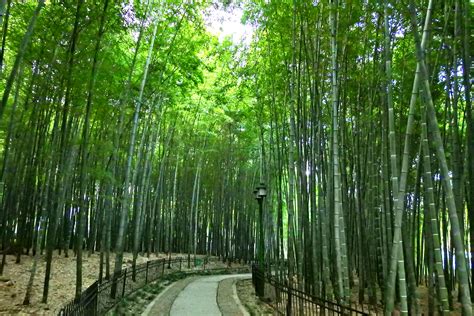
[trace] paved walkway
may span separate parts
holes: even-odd
[[[219,315],[245,316],[249,315],[241,304],[236,292],[235,283],[238,279],[243,279],[250,278],[252,274],[236,274],[232,275],[220,275],[186,278],[175,283],[166,289],[150,304],[142,315],[144,316],[164,315],[177,316],[186,315],[221,316]]]

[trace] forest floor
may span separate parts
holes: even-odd
[[[74,298],[75,291],[76,257],[71,255],[67,258],[62,255],[55,253],[53,259],[52,270],[49,288],[48,304],[41,303],[44,281],[45,268],[46,264],[44,255],[40,256],[38,263],[31,299],[31,304],[27,306],[22,305],[33,261],[33,256],[22,256],[20,265],[15,263],[15,256],[11,255],[7,255],[7,259],[3,275],[4,276],[0,276],[0,314],[5,315],[53,315],[57,314],[61,306]],[[84,290],[98,279],[100,258],[99,252],[91,255],[85,254],[83,258],[83,288]],[[137,259],[137,264],[161,258],[167,258],[167,254],[160,254],[157,256],[151,254],[150,258],[139,256]],[[131,266],[132,260],[132,254],[124,253],[124,266]],[[110,257],[113,263],[115,256],[112,252]],[[180,256],[179,253],[173,256]]]
[[[56,315],[62,305],[73,299],[75,290],[76,257],[72,256],[66,257],[54,254],[48,302],[46,305],[41,302],[44,281],[45,265],[45,256],[40,256],[31,299],[31,304],[27,306],[22,305],[24,298],[33,260],[32,256],[22,256],[20,265],[15,263],[15,256],[8,255],[3,275],[0,278],[0,315]],[[264,315],[272,314],[272,307],[260,301],[254,294],[254,290],[250,279],[237,282],[237,293],[243,305],[254,315]],[[98,279],[100,258],[98,252],[89,256],[85,254],[83,261],[83,286],[84,290]],[[428,288],[420,286],[418,290],[418,305],[420,314],[428,315]],[[157,256],[153,255],[149,258],[141,256],[137,257],[137,264],[162,258],[168,258],[167,254],[160,254]],[[132,254],[124,253],[124,267],[132,265]],[[459,303],[455,301],[453,315],[460,315],[461,307]],[[357,290],[353,290],[353,301],[357,301]],[[187,255],[173,254],[172,257],[179,256],[183,257]],[[115,254],[111,254],[112,261]],[[380,308],[376,313],[381,312]]]
[[[384,311],[382,301],[382,295],[379,288],[377,288],[377,296],[379,300],[379,304],[376,306],[371,306],[367,304],[358,304],[358,283],[355,277],[355,285],[352,290],[351,301],[352,302],[351,307],[361,311],[367,312],[371,315],[383,315]],[[422,315],[431,315],[434,313],[430,313],[429,302],[430,295],[428,287],[422,284],[419,284],[416,290],[417,294],[416,309],[416,313],[414,312],[411,314]],[[453,303],[453,308],[449,314],[452,315],[462,315],[462,306],[460,302],[455,299]],[[394,316],[400,315],[400,308],[399,303],[395,303],[395,309],[393,313]],[[369,302],[368,292],[369,291],[365,291],[365,302]],[[455,291],[452,297],[457,298],[457,292]],[[440,314],[435,311],[434,314],[436,315]]]
[[[274,315],[274,311],[273,307],[266,303],[261,300],[256,296],[254,287],[251,279],[245,279],[237,282],[236,285],[237,294],[242,304],[247,310],[251,315]]]

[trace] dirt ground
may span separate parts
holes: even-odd
[[[73,256],[66,258],[55,253],[53,260],[52,271],[49,289],[48,304],[41,304],[44,281],[45,265],[45,257],[41,256],[38,265],[31,298],[31,304],[25,307],[22,303],[25,295],[27,283],[29,278],[33,260],[31,256],[22,256],[21,264],[15,264],[15,256],[7,256],[7,263],[4,270],[3,276],[0,276],[0,314],[5,315],[56,315],[62,305],[66,303],[74,297],[75,289],[76,258]],[[100,258],[98,252],[89,256],[84,253],[83,262],[83,291],[98,279]],[[124,266],[131,265],[132,259],[132,255],[127,252],[124,256]],[[158,258],[167,258],[166,254],[156,256],[154,255],[150,256],[149,260],[154,260]],[[148,261],[148,258],[139,256],[137,260],[137,264]],[[111,260],[113,265],[114,254],[111,254]]]
[[[273,315],[274,311],[272,307],[266,303],[262,301],[256,296],[254,288],[251,279],[237,281],[236,286],[238,296],[242,304],[247,310],[251,315]]]
[[[74,256],[67,258],[54,254],[48,302],[46,305],[41,303],[44,279],[45,267],[44,255],[39,260],[31,298],[31,304],[27,306],[22,305],[33,261],[31,256],[22,256],[21,264],[15,264],[15,257],[8,255],[4,273],[0,278],[0,315],[56,315],[62,305],[73,299],[75,291],[76,260]],[[254,315],[265,315],[272,314],[272,308],[265,303],[260,302],[254,293],[254,289],[250,280],[237,282],[238,295],[244,306]],[[83,260],[83,291],[99,277],[99,252],[89,256],[85,254]],[[418,287],[418,300],[420,314],[428,315],[428,295],[426,287]],[[139,256],[137,260],[138,264],[159,258],[167,258],[167,254],[161,254],[157,256],[153,255],[149,258]],[[131,264],[133,256],[127,252],[124,256],[124,267]],[[223,263],[215,261],[205,266],[208,268],[216,268],[225,267]],[[451,313],[455,315],[460,315],[460,304],[455,302],[455,310]],[[172,257],[179,256],[186,258],[186,255],[173,254]],[[113,254],[111,254],[111,260],[115,259]],[[197,271],[203,267],[196,267]],[[356,295],[352,299],[356,301]],[[186,268],[185,263],[182,268]]]

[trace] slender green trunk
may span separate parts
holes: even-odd
[[[415,107],[420,81],[420,65],[417,64],[410,102],[408,120],[405,135],[405,141],[402,162],[402,168],[400,173],[399,182],[398,196],[396,205],[394,205],[395,211],[394,225],[393,242],[391,252],[389,269],[388,273],[388,277],[386,281],[385,314],[388,315],[393,312],[394,306],[396,277],[398,260],[402,254],[401,241],[401,225],[404,206],[404,199],[405,195],[408,171],[409,157],[411,142],[411,137],[414,127],[414,121]],[[429,11],[425,19],[424,33],[421,46],[424,47],[427,40],[427,30],[428,30],[431,18],[431,11]],[[399,265],[398,268],[404,269],[404,265]]]
[[[464,94],[466,107],[465,111],[466,115],[467,131],[467,135],[466,140],[467,144],[467,154],[470,159],[467,160],[467,171],[469,182],[467,189],[467,193],[468,197],[467,202],[469,220],[470,236],[470,254],[474,253],[474,159],[471,158],[474,156],[474,124],[471,93],[472,89],[472,76],[470,77],[472,73],[471,63],[472,57],[472,51],[470,51],[470,39],[472,36],[472,26],[470,23],[472,1],[466,0],[458,0],[459,6],[462,10],[463,31],[462,34],[462,67]],[[471,288],[474,283],[474,274],[472,271],[472,267],[474,267],[474,256],[471,255],[470,263],[471,269]],[[471,290],[471,300],[474,301],[474,291]]]
[[[3,75],[3,64],[4,52],[6,35],[8,28],[9,13],[11,4],[11,0],[0,0],[0,26],[2,30],[0,34],[2,34],[1,39],[2,37],[2,44],[0,48],[0,75]]]
[[[80,199],[82,199],[82,204],[78,213],[77,232],[77,241],[76,290],[76,297],[80,296],[82,292],[82,245],[85,227],[85,221],[88,214],[88,202],[89,198],[86,191],[87,190],[88,174],[87,170],[88,162],[88,149],[89,135],[92,101],[97,72],[98,62],[98,57],[105,23],[105,19],[109,0],[105,0],[95,48],[92,66],[91,75],[88,86],[86,106],[86,111],[84,120],[81,149],[81,163],[80,170],[81,174],[80,181]]]
[[[399,177],[395,132],[395,118],[392,97],[392,78],[390,46],[390,41],[388,7],[388,1],[384,0],[385,50],[386,91],[387,100],[388,115],[390,163],[392,190],[392,197],[393,201],[392,206],[399,206],[399,200],[404,200],[405,196],[400,194],[399,193]],[[406,287],[406,283],[404,254],[401,247],[402,245],[402,239],[398,240],[394,239],[393,243],[398,242],[400,249],[398,253],[397,268],[398,281],[400,294],[401,307],[400,307],[402,315],[407,315],[408,313]],[[403,212],[403,208],[401,209],[395,209],[394,212],[396,218],[402,218],[402,215],[398,214]],[[395,230],[401,230],[402,220],[398,221],[395,221]]]
[[[287,200],[288,216],[288,229],[287,234],[288,238],[287,242],[288,264],[288,278],[290,283],[293,282],[294,269],[295,265],[294,238],[294,213],[295,211],[294,206],[295,170],[294,154],[295,126],[294,110],[295,98],[294,86],[295,84],[295,66],[296,59],[295,55],[296,43],[296,1],[293,1],[292,34],[292,63],[291,76],[289,86],[290,95],[289,106],[289,127],[288,158],[288,196]]]
[[[443,315],[449,315],[449,307],[448,296],[442,263],[442,256],[440,246],[440,241],[438,220],[437,220],[432,178],[430,154],[426,122],[426,113],[422,118],[422,139],[423,161],[423,165],[424,171],[423,178],[425,193],[425,199],[424,203],[425,209],[425,215],[428,219],[429,228],[431,233],[430,237],[432,241],[434,254],[433,258],[434,268],[436,275],[438,295],[438,301],[441,302],[441,311]]]
[[[332,0],[330,17],[331,33],[331,79],[332,87],[331,91],[332,95],[331,99],[332,105],[332,133],[332,146],[333,172],[331,176],[333,177],[334,207],[333,215],[334,225],[334,234],[335,260],[337,292],[337,297],[338,301],[345,303],[349,302],[350,298],[348,294],[349,289],[346,289],[344,278],[349,274],[342,269],[347,269],[347,246],[342,235],[345,230],[342,201],[341,175],[339,149],[339,113],[338,87],[337,46],[337,9],[338,5],[337,0]]]
[[[156,19],[149,49],[142,80],[139,95],[135,109],[135,111],[130,139],[130,141],[127,159],[127,163],[125,172],[124,191],[124,195],[120,213],[120,219],[118,235],[116,241],[116,246],[115,250],[116,254],[114,272],[117,276],[119,274],[122,268],[124,245],[125,229],[126,231],[128,213],[129,209],[130,190],[129,186],[132,185],[130,182],[132,163],[134,153],[136,133],[139,121],[139,116],[145,85],[146,84],[148,71],[152,56],[155,39],[159,22],[158,19]],[[114,291],[112,291],[112,295],[114,296]]]
[[[194,215],[194,222],[193,233],[194,231],[193,240],[193,247],[194,261],[196,262],[197,243],[198,229],[199,206],[199,202],[200,202],[199,198],[200,194],[201,178],[202,163],[203,159],[202,154],[198,164],[196,172],[196,178],[195,183],[196,187],[195,194],[195,198],[193,195],[193,200],[192,207]],[[205,144],[204,147],[205,149]]]

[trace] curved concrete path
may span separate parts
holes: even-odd
[[[230,315],[234,316],[241,315],[245,316],[249,315],[240,302],[236,292],[235,283],[238,279],[244,279],[251,278],[251,274],[235,274],[233,275],[219,275],[187,278],[179,281],[170,286],[163,292],[150,304],[142,315],[169,315],[173,316],[190,315],[216,316],[225,315]]]

